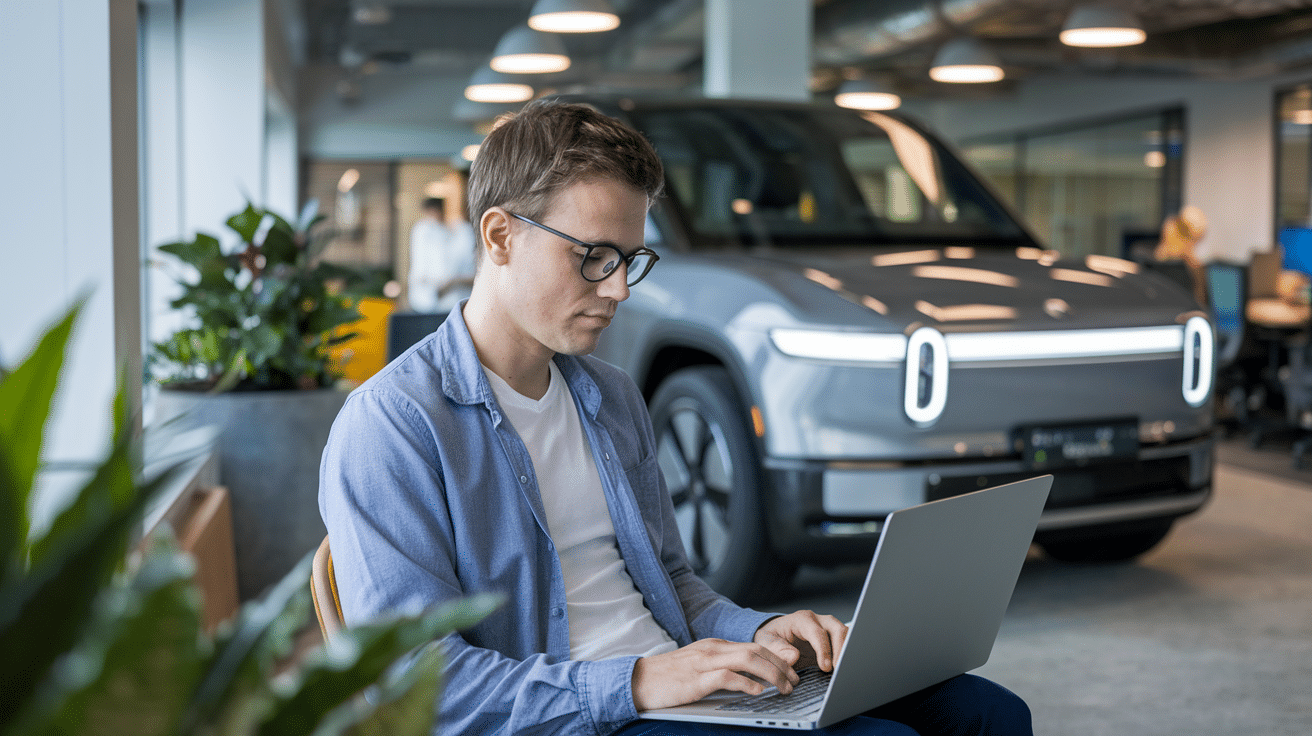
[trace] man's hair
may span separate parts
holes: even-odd
[[[649,204],[662,191],[664,170],[652,146],[641,134],[614,118],[605,115],[590,106],[544,99],[529,104],[516,113],[502,119],[481,145],[469,172],[468,201],[470,220],[477,230],[483,214],[495,205],[532,219],[542,218],[554,193],[579,182],[599,179],[620,182],[646,194]]]

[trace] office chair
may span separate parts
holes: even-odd
[[[387,338],[387,363],[391,361],[439,327],[447,316],[448,312],[429,313],[407,312],[394,312],[389,316]]]
[[[1241,350],[1253,339],[1246,328],[1245,307],[1247,300],[1248,275],[1245,266],[1226,263],[1211,263],[1206,266],[1206,274],[1210,306],[1217,333],[1215,394],[1220,400],[1223,425],[1235,424],[1241,429],[1250,423],[1248,400],[1250,377],[1240,360]]]
[[[341,606],[329,544],[329,539],[326,535],[313,558],[310,585],[315,612],[325,640],[330,640],[344,628]]]

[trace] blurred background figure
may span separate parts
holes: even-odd
[[[411,230],[410,263],[407,298],[411,309],[417,312],[448,312],[462,299],[469,295],[474,273],[474,243],[472,226],[462,220],[447,224],[444,199],[428,197],[423,204],[423,214]]]
[[[1154,260],[1160,262],[1182,262],[1187,268],[1196,298],[1203,304],[1207,304],[1206,281],[1203,264],[1196,252],[1199,243],[1207,233],[1207,218],[1201,209],[1192,205],[1183,207],[1176,215],[1167,218],[1162,225],[1160,240],[1153,254]]]

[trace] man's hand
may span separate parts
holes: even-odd
[[[639,659],[635,665],[632,678],[633,700],[638,711],[682,705],[694,702],[719,690],[729,690],[758,695],[772,684],[784,693],[790,692],[799,679],[792,668],[793,661],[782,658],[762,643],[738,643],[715,639],[703,639],[674,651]]]
[[[755,642],[765,646],[781,658],[800,668],[814,665],[825,671],[831,671],[847,637],[847,626],[833,616],[816,614],[808,609],[769,620],[758,629],[754,637]]]

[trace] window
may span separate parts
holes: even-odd
[[[1099,254],[1134,258],[1136,243],[1156,243],[1163,218],[1181,208],[1183,144],[1183,111],[1177,108],[1048,131],[1036,131],[979,139],[962,146],[966,157],[1022,215],[1039,239],[1068,256]]]

